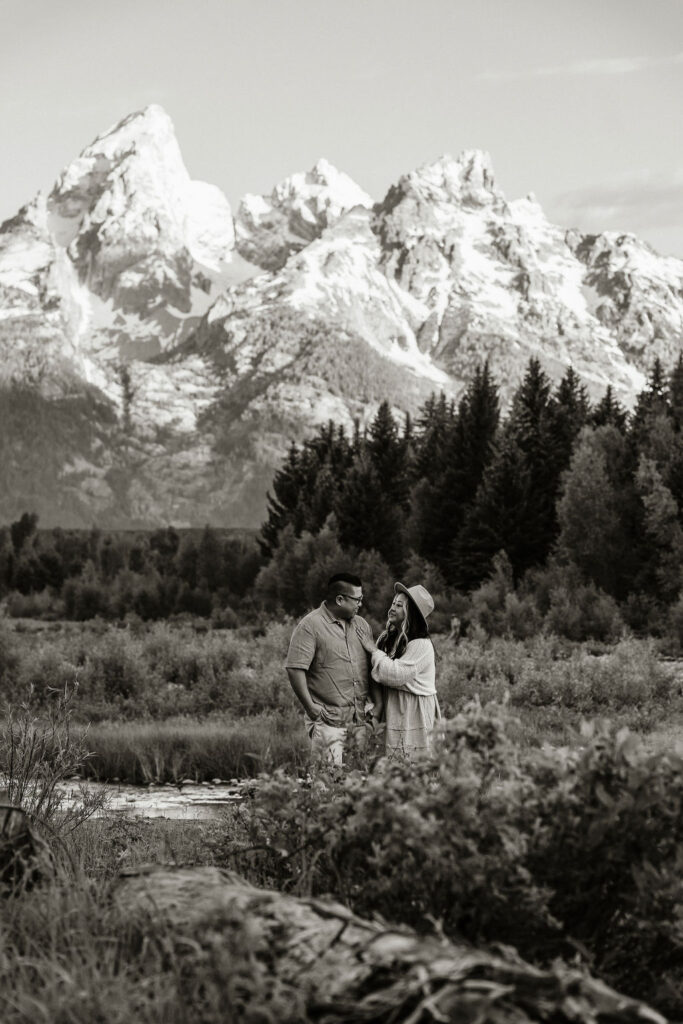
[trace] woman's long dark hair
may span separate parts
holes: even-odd
[[[408,643],[412,640],[420,638],[430,638],[428,626],[410,598],[408,597],[405,610],[405,616],[399,627],[387,622],[384,630],[377,639],[376,643],[378,648],[386,653],[394,660],[401,657],[405,652]]]

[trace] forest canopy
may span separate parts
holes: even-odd
[[[436,625],[444,628],[454,613],[493,632],[523,633],[545,628],[573,637],[614,636],[624,627],[652,633],[683,630],[682,580],[683,550],[683,357],[668,373],[657,360],[631,414],[621,407],[610,387],[594,406],[571,366],[555,386],[533,358],[504,415],[497,385],[486,363],[478,368],[457,403],[434,393],[415,416],[397,416],[385,400],[364,430],[357,423],[350,436],[341,424],[325,423],[303,444],[292,444],[272,483],[266,519],[257,534],[207,526],[202,530],[163,529],[126,532],[42,530],[31,512],[0,530],[0,592],[14,615],[158,619],[179,614],[211,616],[216,624],[231,626],[273,613],[298,615],[320,600],[327,574],[352,566],[364,579],[370,616],[382,620],[394,579],[425,583],[438,597]]]

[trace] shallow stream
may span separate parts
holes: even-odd
[[[104,783],[74,779],[59,786],[66,804],[80,802],[83,792],[105,795],[104,809],[95,816],[110,815],[121,815],[146,818],[157,817],[191,820],[218,818],[227,806],[243,800],[246,783],[237,780],[196,783],[190,780],[177,784],[138,786],[114,783]]]

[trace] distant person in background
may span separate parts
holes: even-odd
[[[457,646],[461,638],[462,624],[460,618],[456,615],[452,615],[450,618],[450,631],[448,637],[448,639],[453,641]]]
[[[291,686],[304,711],[305,724],[311,744],[312,760],[342,765],[345,743],[350,739],[360,747],[364,746],[375,715],[379,714],[380,688],[370,682],[369,657],[365,647],[373,644],[372,631],[367,622],[357,614],[363,599],[361,579],[353,574],[340,573],[331,577],[327,585],[326,597],[320,606],[309,613],[297,624],[291,638],[286,663],[286,668]]]
[[[376,645],[367,642],[365,634],[358,634],[372,661],[372,677],[384,687],[385,755],[412,758],[429,751],[435,722],[441,717],[435,682],[435,656],[426,619],[434,609],[434,603],[428,591],[421,584],[408,588],[396,582],[394,599],[388,613],[386,628],[378,637]]]

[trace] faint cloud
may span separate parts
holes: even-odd
[[[612,75],[624,75],[655,68],[683,65],[683,51],[674,54],[662,56],[640,56],[617,58],[607,58],[585,59],[559,65],[541,66],[509,71],[499,70],[490,70],[480,73],[476,78],[482,81],[503,82],[528,79],[567,76]]]
[[[662,176],[640,175],[609,184],[601,184],[567,192],[556,197],[554,205],[565,223],[570,222],[578,227],[590,226],[594,230],[644,230],[683,222],[683,167],[667,177]]]

